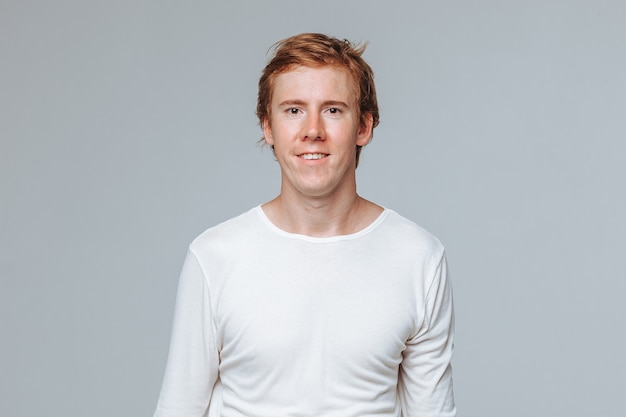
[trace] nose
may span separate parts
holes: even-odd
[[[319,114],[310,114],[307,118],[305,123],[303,135],[303,140],[325,140],[325,135],[323,121]]]

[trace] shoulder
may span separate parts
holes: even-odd
[[[440,259],[446,250],[440,240],[428,231],[414,222],[404,217],[391,209],[386,209],[386,217],[380,226],[380,231],[383,235],[385,239],[395,243],[398,248],[404,248],[414,253],[417,252],[425,256]]]
[[[241,242],[245,242],[251,236],[255,234],[260,225],[260,220],[257,211],[259,207],[255,207],[235,217],[229,219],[206,230],[196,237],[189,245],[190,251],[196,254],[210,252],[220,247],[222,248],[234,245],[240,246]]]

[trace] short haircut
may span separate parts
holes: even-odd
[[[270,106],[275,78],[280,74],[289,71],[297,66],[304,66],[314,68],[324,66],[333,66],[347,70],[354,82],[360,123],[364,123],[366,117],[372,117],[372,130],[379,124],[379,114],[373,72],[371,68],[362,57],[367,45],[356,45],[345,39],[340,39],[317,33],[304,33],[281,40],[272,46],[273,53],[272,57],[264,69],[260,78],[259,83],[256,113],[262,128],[266,119],[269,123],[271,117]],[[357,146],[356,153],[356,162],[358,163],[361,150],[361,146]]]

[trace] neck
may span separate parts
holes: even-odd
[[[349,194],[343,194],[341,198],[328,199],[320,198],[292,198],[283,192],[273,200],[262,206],[267,217],[278,227],[288,232],[317,237],[326,237],[351,234],[363,229],[373,222],[382,211],[382,208],[358,196],[356,192]]]

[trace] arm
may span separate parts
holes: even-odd
[[[219,357],[215,335],[215,329],[211,311],[211,299],[204,274],[194,254],[189,250],[181,274],[178,289],[170,348],[166,370],[159,399],[154,417],[203,417],[207,411],[218,375]]]
[[[453,350],[454,316],[451,286],[447,274],[445,255],[443,253],[427,287],[423,324],[414,336],[407,341],[407,345],[400,368],[399,383],[399,393],[403,417],[452,417],[456,415],[456,409],[453,396],[452,384],[451,361]]]

